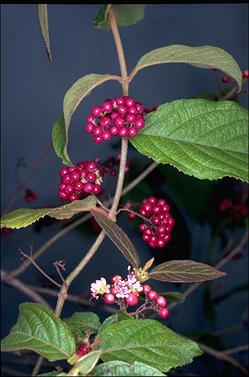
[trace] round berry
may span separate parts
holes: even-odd
[[[103,101],[102,108],[106,113],[110,113],[112,111],[113,107],[111,101],[105,101],[104,103]]]
[[[92,170],[97,168],[96,164],[94,163],[96,162],[90,161],[92,162],[87,162],[86,165],[86,169],[88,170]]]
[[[169,310],[165,307],[166,308],[161,308],[159,311],[159,315],[162,319],[166,319],[169,315]]]
[[[136,108],[138,112],[139,113],[143,113],[144,112],[144,108],[142,104],[138,103],[136,103]]]
[[[115,99],[115,100],[116,105],[120,106],[118,105],[124,105],[125,103],[125,99],[121,97],[119,97]]]
[[[93,132],[95,127],[94,124],[90,123],[87,123],[85,129],[88,134],[94,133]]]
[[[139,229],[142,233],[146,228],[146,225],[144,223],[139,225]]]
[[[125,101],[125,104],[129,107],[134,106],[135,102],[132,98],[128,97]]]
[[[122,127],[119,131],[119,135],[122,137],[124,137],[128,136],[128,129],[126,127]]]
[[[125,300],[128,306],[134,306],[138,304],[138,298],[134,293],[130,293],[128,297]]]
[[[103,140],[108,141],[106,140],[110,140],[111,136],[110,132],[107,130],[105,131],[104,131],[102,136],[103,138]]]
[[[131,137],[135,137],[137,134],[137,130],[133,127],[129,129],[129,136]]]
[[[122,127],[125,123],[124,119],[121,117],[119,116],[114,120],[114,124],[118,127]]]
[[[101,186],[97,184],[95,184],[93,188],[93,191],[92,192],[97,195],[98,194],[99,194],[101,190]]]
[[[93,185],[92,183],[87,183],[85,184],[84,185],[84,191],[87,193],[92,193],[93,191],[94,186]]]
[[[76,349],[76,354],[80,357],[86,355],[88,352],[89,354],[89,347],[86,345],[81,345],[77,351]]]
[[[137,115],[138,113],[138,112],[135,106],[132,106],[128,107],[128,112],[131,114]]]
[[[136,120],[135,123],[135,127],[138,129],[142,129],[144,126],[145,122],[143,118],[140,118]]]
[[[72,194],[69,196],[69,200],[72,202],[78,200],[79,198],[77,194]]]
[[[76,182],[75,183],[73,186],[74,190],[77,191],[82,191],[83,190],[83,186],[84,186],[82,182],[80,181]]]
[[[70,194],[74,193],[74,190],[72,186],[70,185],[66,185],[65,190],[64,188],[64,192],[68,195],[72,195]]]
[[[93,107],[92,112],[92,114],[94,117],[98,117],[102,112],[102,108],[98,106],[94,106],[96,107]]]
[[[249,70],[244,70],[242,74],[242,77],[245,78],[249,78]]]
[[[99,122],[100,125],[105,128],[109,127],[111,123],[111,119],[109,117],[105,116],[101,118]]]
[[[148,291],[149,293],[152,289],[150,285],[145,284],[144,286],[143,284],[143,290],[144,294],[148,294]]]
[[[63,176],[62,179],[62,180],[64,184],[68,184],[72,181],[71,174],[67,174]]]
[[[134,114],[128,113],[125,118],[126,122],[130,123],[134,123],[136,119],[136,116]]]
[[[71,173],[71,177],[73,181],[78,181],[79,180],[81,176],[79,172],[78,171],[74,171]]]
[[[115,298],[113,294],[111,293],[106,293],[103,297],[104,300],[106,304],[113,304],[115,300]]]
[[[114,126],[110,128],[110,131],[111,135],[115,136],[119,134],[119,128],[116,126]]]
[[[119,105],[117,109],[118,113],[122,115],[126,114],[127,112],[127,107],[124,105]]]
[[[65,189],[66,185],[63,183],[62,182],[59,186],[60,191],[63,191]]]
[[[95,118],[96,117],[94,117],[91,115],[87,117],[87,122],[89,123],[93,123],[94,125]]]
[[[103,139],[102,136],[95,136],[94,138],[94,142],[98,144],[102,143]]]
[[[156,300],[156,303],[162,308],[166,307],[167,303],[165,297],[161,296],[158,296]]]
[[[149,241],[150,237],[149,235],[145,234],[143,234],[142,239],[142,240],[146,242]]]
[[[102,128],[100,127],[95,127],[93,131],[93,133],[95,136],[99,136],[102,135]]]
[[[67,200],[68,198],[68,196],[65,192],[61,191],[60,191],[59,195],[62,200]]]
[[[59,172],[59,173],[61,177],[64,176],[68,173],[68,169],[66,168],[61,168]]]
[[[158,295],[156,291],[152,290],[150,290],[147,295],[148,298],[155,301],[158,297]]]
[[[95,182],[95,181],[97,177],[95,173],[90,171],[88,171],[85,175],[85,177],[87,181],[92,183]]]
[[[228,83],[230,80],[229,76],[225,75],[222,77],[222,81],[225,83]]]

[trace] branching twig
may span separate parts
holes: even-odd
[[[34,265],[39,272],[55,285],[60,288],[62,286],[58,283],[43,271],[35,261],[33,260],[32,255],[28,255],[24,253],[24,252],[20,250],[21,255],[28,260],[29,260],[32,265]]]
[[[64,282],[64,278],[60,270],[66,271],[65,267],[66,261],[62,260],[58,261],[57,261],[52,264],[55,266],[55,267],[62,281],[63,282]]]

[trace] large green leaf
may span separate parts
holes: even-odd
[[[52,58],[51,54],[50,43],[49,34],[48,21],[47,4],[37,4],[38,13],[39,23],[43,38],[45,45],[45,46],[49,61],[52,62]]]
[[[107,15],[110,8],[112,9],[116,17],[117,23],[120,26],[128,26],[136,23],[141,20],[144,16],[144,12],[145,4],[105,4],[99,11],[94,20],[94,27],[101,29],[108,29],[110,28]]]
[[[244,181],[248,181],[248,112],[233,101],[215,102],[202,99],[188,99],[186,100],[179,100],[160,106],[158,110],[151,113],[146,116],[146,126],[131,142],[140,153],[144,154],[159,163],[170,164],[186,174],[195,176],[200,179],[217,179],[226,176],[231,176],[240,179]]]
[[[100,358],[105,362],[117,360],[133,363],[134,361],[142,362],[158,369],[163,372],[165,372],[173,368],[187,364],[192,362],[193,358],[202,354],[202,352],[196,343],[188,339],[181,337],[160,323],[159,321],[146,319],[147,320],[126,320],[105,327],[99,335],[100,343],[99,348],[104,351]]]
[[[75,312],[71,317],[63,318],[63,322],[64,321],[70,326],[72,333],[76,336],[82,336],[83,331],[84,332],[89,332],[92,334],[97,333],[99,328],[100,328],[101,324],[99,317],[94,313],[92,312]]]
[[[20,350],[31,350],[52,361],[67,359],[75,353],[75,342],[68,325],[61,320],[51,311],[45,307],[39,304],[27,303],[20,304],[20,311],[18,320],[15,326],[11,330],[10,334],[1,341],[1,350],[8,352]]]
[[[226,273],[220,271],[209,265],[197,262],[190,260],[174,260],[160,264],[153,269],[149,273],[149,278],[156,280],[177,283],[183,283],[202,282],[215,279],[222,277],[226,275]]]
[[[93,369],[92,376],[164,376],[166,375],[162,373],[157,369],[155,368],[140,362],[134,362],[133,364],[129,364],[125,362],[119,361],[112,361],[98,365],[94,370]]]
[[[80,103],[85,97],[89,95],[94,88],[100,85],[109,80],[116,80],[117,78],[116,76],[112,76],[108,74],[90,74],[81,78],[74,83],[66,93],[64,99],[63,105],[64,119],[64,125],[65,129],[63,129],[63,122],[61,122],[61,127],[58,126],[58,133],[60,129],[61,137],[57,136],[58,143],[56,148],[64,151],[64,155],[63,159],[69,160],[67,151],[68,137],[68,131],[71,119],[74,112]],[[59,140],[62,143],[59,147]]]
[[[200,68],[217,69],[221,70],[236,81],[240,91],[242,82],[242,73],[237,63],[229,53],[220,48],[212,46],[203,46],[193,47],[182,45],[171,45],[153,50],[147,53],[140,58],[134,70],[132,75],[136,74],[141,69],[152,65],[166,63],[186,63]]]
[[[139,267],[140,263],[140,260],[136,250],[133,244],[126,234],[115,222],[111,220],[106,216],[95,210],[92,210],[91,212],[95,219],[108,236],[122,253],[129,263],[131,263],[133,267]]]
[[[44,217],[44,216],[48,216],[59,220],[68,219],[76,214],[81,212],[88,211],[92,208],[96,207],[96,198],[91,195],[84,199],[76,201],[59,207],[53,208],[31,209],[23,209],[23,208],[12,211],[6,214],[1,217],[1,228],[7,227],[8,228],[14,228],[18,229],[26,227],[31,224]]]

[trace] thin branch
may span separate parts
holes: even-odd
[[[55,285],[60,288],[62,286],[58,283],[43,271],[39,266],[33,259],[32,256],[30,256],[26,254],[20,250],[21,255],[25,257],[28,261],[29,260],[32,265],[34,265],[39,272]]]
[[[225,335],[231,334],[231,333],[239,331],[245,329],[245,326],[241,322],[235,325],[231,326],[230,326],[220,330],[212,332],[210,335],[216,336],[219,337]]]
[[[245,344],[245,345],[238,346],[230,349],[228,349],[222,352],[225,353],[223,354],[230,355],[235,353],[244,352],[242,351],[247,351],[249,348],[249,344]]]
[[[210,355],[215,357],[216,358],[227,362],[238,368],[246,374],[248,374],[248,372],[238,361],[231,357],[227,355],[222,351],[219,351],[212,348],[201,343],[198,343],[201,349]]]
[[[66,262],[63,260],[59,261],[57,261],[52,264],[55,266],[55,267],[63,283],[65,279],[64,278],[60,270],[63,269],[61,270],[66,271],[65,266]]]
[[[41,356],[39,356],[37,361],[32,371],[32,372],[31,376],[37,376],[39,372],[43,362],[43,357]]]
[[[3,270],[1,270],[1,282],[15,288],[22,293],[33,300],[33,301],[41,304],[47,307],[51,308],[49,304],[37,293],[31,288],[24,283],[19,280],[20,279],[15,278],[9,273]]]
[[[59,239],[65,235],[70,231],[91,218],[91,214],[88,214],[76,220],[63,229],[61,230],[40,247],[34,255],[33,253],[33,260],[35,260],[39,257],[51,246]],[[157,163],[153,162],[140,174],[122,190],[121,198],[123,196],[132,190],[148,175],[157,167]],[[23,273],[31,264],[29,260],[26,260],[22,265],[13,271],[12,270],[12,275],[16,277]],[[113,202],[113,197],[104,203],[106,207]]]
[[[35,161],[33,165],[30,170],[18,186],[15,191],[6,204],[4,209],[3,212],[4,213],[8,212],[13,206],[18,197],[19,194],[22,189],[25,188],[26,184],[28,181],[34,174],[38,169],[49,152],[52,147],[52,142],[50,141],[41,152]]]

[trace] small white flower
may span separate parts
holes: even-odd
[[[111,285],[107,284],[105,277],[104,279],[102,276],[100,280],[96,280],[96,282],[91,284],[91,293],[94,298],[98,299],[99,295],[102,295],[106,293],[110,293],[110,286]]]

